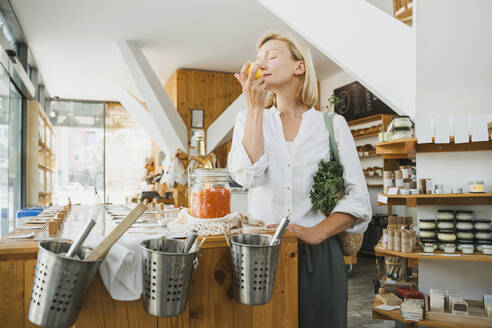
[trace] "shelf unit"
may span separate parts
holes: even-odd
[[[469,193],[465,194],[435,194],[403,195],[380,195],[388,198],[386,203],[378,201],[378,204],[383,205],[401,205],[409,207],[413,207],[427,205],[492,205],[492,193]]]
[[[416,138],[397,140],[376,144],[376,153],[382,156],[385,166],[390,167],[395,163],[397,159],[415,158],[417,153],[432,153],[492,150],[492,140],[481,142],[472,142],[470,136],[469,143],[455,144],[452,136],[448,144],[436,144],[434,139],[432,143],[419,144]],[[393,205],[400,205],[411,207],[434,205],[434,206],[447,205],[492,205],[492,193],[468,193],[466,194],[435,194],[403,195],[378,195],[378,205],[387,205],[389,214]],[[406,253],[383,249],[378,245],[374,248],[376,256],[383,257],[402,257],[407,265],[409,261],[431,260],[452,261],[475,262],[483,262],[492,263],[492,256],[477,253],[471,254],[464,254],[460,253],[448,254],[438,251],[431,253],[418,252]],[[446,321],[424,320],[417,322],[407,321],[401,318],[399,310],[389,311],[379,310],[377,306],[382,304],[379,300],[375,299],[372,310],[374,318],[397,321],[405,324],[409,327],[425,326],[430,327],[473,327],[468,324]]]
[[[386,311],[376,308],[384,303],[382,302],[375,297],[372,307],[372,318],[375,319],[390,320],[397,321],[401,323],[406,324],[406,327],[422,327],[451,328],[469,328],[484,327],[483,325],[469,324],[458,322],[441,321],[425,319],[418,321],[409,321],[402,318],[401,315],[400,310],[398,309],[391,311]]]
[[[415,153],[428,153],[451,152],[474,151],[487,151],[492,150],[492,140],[479,142],[472,142],[470,137],[470,143],[462,143],[456,144],[453,137],[450,137],[450,143],[445,144],[427,143],[418,144],[416,138],[404,139],[397,140],[376,144],[376,154],[382,155],[383,159],[415,158]]]
[[[376,256],[396,256],[411,259],[439,260],[460,261],[485,262],[492,262],[492,255],[484,255],[476,252],[473,254],[464,254],[460,252],[457,252],[453,254],[447,254],[440,251],[436,251],[433,253],[425,253],[422,251],[409,253],[405,253],[382,248],[378,244],[374,249]]]
[[[45,206],[53,203],[53,176],[55,173],[55,155],[53,150],[55,145],[55,136],[53,128],[49,119],[40,104],[35,101],[28,101],[27,112],[27,130],[26,155],[27,159],[26,163],[26,177],[28,188],[26,195],[26,206]]]

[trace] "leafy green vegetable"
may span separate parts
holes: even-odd
[[[327,215],[329,215],[335,206],[337,201],[340,197],[339,193],[343,190],[344,185],[343,172],[343,167],[335,161],[329,161],[321,160],[318,166],[318,170],[313,177],[314,183],[310,192],[310,198],[314,208],[318,209]]]

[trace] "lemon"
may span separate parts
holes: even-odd
[[[263,75],[263,71],[258,66],[258,70],[257,68],[255,75],[255,80],[259,78]],[[253,63],[250,63],[247,69],[247,76],[249,76],[250,71],[253,65]]]

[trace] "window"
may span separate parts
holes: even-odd
[[[20,209],[21,201],[21,132],[22,110],[22,98],[20,94],[12,83],[6,71],[0,66],[0,230],[2,237],[16,226],[16,212]]]

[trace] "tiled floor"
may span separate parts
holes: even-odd
[[[377,271],[374,257],[359,255],[358,262],[357,264],[353,266],[353,272],[348,282],[348,328],[365,327],[371,328],[380,327],[385,327],[383,320],[373,320],[371,310],[374,299],[374,287],[373,280],[377,279]]]

